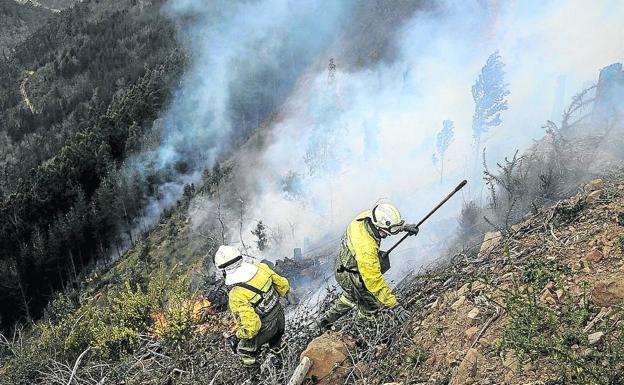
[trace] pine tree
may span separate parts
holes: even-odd
[[[478,163],[483,134],[488,132],[490,128],[499,126],[502,122],[500,116],[502,112],[508,109],[506,96],[509,96],[508,83],[505,83],[505,73],[503,69],[505,65],[502,61],[498,51],[496,51],[488,57],[487,61],[472,88],[472,94],[475,105],[475,109],[472,127],[473,131],[475,154],[475,170]]]
[[[268,242],[267,231],[266,225],[261,221],[259,221],[255,229],[250,232],[257,237],[257,239],[256,243],[259,250],[261,251],[265,250],[268,246]]]
[[[448,148],[454,139],[454,125],[453,121],[449,120],[443,120],[443,127],[437,135],[436,140],[436,147],[439,160],[441,166],[440,175],[440,180],[442,183],[444,171],[444,164],[445,154]],[[435,153],[433,157],[434,165],[438,160],[438,156],[437,158]]]

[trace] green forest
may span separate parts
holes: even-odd
[[[82,271],[97,260],[106,260],[117,253],[125,239],[132,241],[132,230],[148,199],[158,197],[158,186],[166,176],[132,171],[124,165],[128,158],[158,142],[159,128],[154,121],[169,99],[185,67],[186,55],[177,43],[174,25],[161,13],[159,1],[147,6],[138,1],[131,0],[115,2],[84,1],[47,18],[37,30],[0,59],[0,301],[1,327],[5,329],[20,321],[38,318],[54,292],[76,283]]]

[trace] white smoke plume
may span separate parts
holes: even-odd
[[[161,148],[148,159],[159,168],[174,168],[181,162],[187,163],[186,179],[227,156],[254,128],[268,122],[252,151],[245,147],[234,155],[241,165],[237,177],[246,198],[241,231],[235,213],[229,214],[230,240],[253,244],[252,230],[260,219],[282,240],[260,255],[269,258],[291,255],[293,247],[303,247],[305,252],[339,238],[349,220],[381,199],[394,201],[408,221],[415,222],[462,179],[468,178],[470,187],[441,210],[417,238],[407,241],[397,255],[419,263],[433,256],[423,254],[421,245],[440,244],[453,232],[462,200],[481,195],[481,181],[473,177],[474,154],[471,125],[474,106],[470,89],[490,53],[500,51],[510,89],[509,110],[502,114],[503,125],[494,128],[483,138],[490,162],[525,148],[542,135],[545,121],[561,113],[561,98],[567,101],[588,82],[595,81],[600,68],[624,58],[624,4],[620,1],[446,1],[423,7],[420,2],[280,1],[226,1],[172,0],[166,9],[180,25],[180,36],[192,53],[192,64],[165,118],[165,140]],[[431,161],[436,135],[446,118],[455,121],[455,138],[446,155],[444,181],[440,184],[439,171]],[[354,28],[373,7],[410,9],[396,25],[366,25]],[[368,45],[379,44],[375,31],[385,35],[390,51]],[[210,218],[200,214],[192,216],[197,229]],[[194,214],[203,211],[200,199],[192,205]],[[364,47],[370,57],[360,58],[355,51]],[[215,204],[205,204],[205,211],[213,212]],[[331,58],[336,69],[327,70]]]
[[[328,78],[327,67],[318,67],[292,95],[282,110],[282,118],[272,127],[271,142],[262,155],[261,166],[253,169],[250,178],[260,189],[253,202],[250,218],[260,219],[273,228],[288,229],[296,224],[295,237],[289,236],[279,250],[270,250],[265,254],[289,255],[293,247],[309,248],[340,236],[346,225],[358,212],[371,207],[381,198],[395,202],[408,221],[416,222],[462,179],[469,178],[470,188],[463,196],[480,196],[482,181],[473,177],[474,153],[471,126],[474,104],[470,90],[487,57],[498,49],[506,65],[506,81],[510,84],[509,110],[502,114],[503,124],[487,134],[485,145],[490,163],[525,148],[544,135],[543,124],[551,117],[557,96],[557,82],[561,75],[567,76],[565,103],[587,83],[595,81],[599,70],[606,65],[623,59],[624,30],[620,21],[624,15],[624,3],[613,1],[588,3],[583,1],[521,2],[479,2],[449,1],[433,10],[420,11],[396,32],[393,38],[399,50],[395,60],[357,69],[342,66],[340,44],[334,45],[320,62],[328,63],[331,56],[336,63],[335,82]],[[420,251],[422,245],[439,244],[454,231],[462,199],[457,196],[423,227],[420,237],[406,242],[395,257],[421,262],[432,257]],[[455,140],[448,151],[444,184],[439,182],[439,171],[430,160],[443,119],[452,119],[456,125]],[[284,181],[294,174],[296,198],[284,193]],[[251,220],[245,233],[252,242],[250,231],[256,223]]]

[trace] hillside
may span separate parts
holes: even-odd
[[[621,170],[604,179],[597,179],[588,184],[575,196],[558,202],[531,215],[505,236],[489,233],[478,254],[465,253],[454,256],[447,266],[433,270],[411,282],[404,282],[418,298],[418,317],[405,327],[411,337],[400,344],[401,353],[393,362],[399,369],[395,378],[419,382],[464,384],[469,383],[490,384],[561,383],[618,383],[622,375],[624,352],[621,340],[623,315],[618,306],[624,298],[621,287],[622,258],[624,254],[624,175]]]
[[[46,21],[50,17],[55,13],[43,7],[38,7],[30,3],[19,3],[13,0],[2,0],[0,3],[0,25],[2,25],[2,29],[0,33],[0,51],[5,57],[9,56],[13,48],[23,41]]]
[[[607,61],[546,44],[547,52],[558,52],[558,66],[535,66],[531,59],[552,16],[549,6],[532,15],[526,33],[506,41],[508,59],[490,48],[499,27],[507,34],[497,1],[448,8],[421,1],[313,2],[293,11],[282,2],[221,2],[146,0],[99,1],[45,0],[9,3],[10,7],[28,7],[15,27],[28,29],[0,62],[0,385],[36,384],[285,385],[305,356],[315,361],[302,385],[621,384],[624,377],[624,119],[624,72],[621,64]],[[359,210],[389,192],[409,222],[458,177],[469,179],[469,186],[410,239],[413,248],[396,249],[386,279],[409,314],[407,322],[388,309],[375,320],[361,320],[353,312],[322,334],[316,322],[340,292],[333,278],[336,247],[354,206]],[[288,315],[280,366],[273,366],[268,350],[261,351],[259,368],[244,367],[224,337],[236,326],[227,306],[227,289],[212,260],[218,245],[236,243],[289,279],[293,291],[282,303]],[[527,125],[544,116],[551,99],[547,83],[528,86],[526,66],[533,84],[573,68],[586,83],[556,121]],[[451,142],[440,144],[439,122],[455,131],[458,142],[444,155]],[[46,12],[38,26],[33,12]]]
[[[157,187],[166,176],[160,175],[151,184],[137,171],[123,166],[130,156],[150,148],[159,140],[162,126],[154,123],[184,69],[185,54],[176,41],[173,24],[160,12],[161,2],[139,3],[131,1],[114,2],[82,2],[55,15],[16,46],[10,58],[0,61],[0,195],[0,246],[1,250],[0,327],[7,328],[19,320],[39,318],[51,295],[74,280],[88,264],[110,257],[134,236],[132,232],[148,200],[158,194]]]
[[[18,329],[1,343],[2,384],[67,383],[70,377],[79,383],[178,384],[283,384],[298,364],[301,352],[318,358],[309,383],[332,384],[391,383],[478,384],[569,383],[614,384],[621,377],[624,348],[621,344],[621,274],[624,252],[624,178],[621,127],[617,124],[605,130],[587,128],[600,126],[602,115],[589,116],[567,125],[568,114],[559,128],[551,125],[546,136],[523,155],[508,159],[497,172],[485,171],[498,197],[483,208],[468,204],[463,211],[455,247],[422,271],[413,272],[396,284],[396,291],[412,314],[412,319],[401,325],[389,314],[381,324],[356,322],[350,317],[340,321],[334,330],[307,347],[319,334],[314,322],[337,294],[336,288],[326,283],[331,273],[332,251],[302,261],[278,260],[274,268],[291,278],[299,304],[286,306],[289,312],[283,370],[265,367],[261,380],[245,370],[227,347],[222,334],[233,326],[225,305],[225,292],[210,260],[223,231],[216,220],[194,222],[204,199],[214,199],[234,181],[235,164],[227,162],[206,172],[198,186],[189,186],[174,208],[163,213],[157,226],[109,268],[102,266],[84,277],[78,288],[68,288],[47,306],[42,320],[29,329]],[[615,84],[604,75],[612,67],[606,67],[597,86],[599,94]],[[325,296],[315,296],[317,287],[324,287]]]

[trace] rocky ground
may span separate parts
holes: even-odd
[[[624,298],[623,270],[624,244],[624,178],[622,172],[616,172],[603,179],[597,179],[586,185],[577,195],[540,210],[515,226],[510,234],[490,233],[477,254],[468,252],[456,255],[451,261],[420,275],[406,278],[399,287],[400,293],[412,303],[413,319],[394,334],[388,342],[375,345],[376,355],[352,360],[348,374],[341,379],[326,384],[354,383],[373,384],[393,381],[404,384],[498,384],[619,383],[622,374],[624,354],[620,340],[623,332],[621,305]],[[343,330],[358,342],[358,335],[346,324]],[[353,349],[351,341],[344,345]]]

